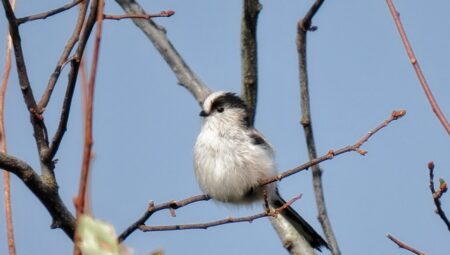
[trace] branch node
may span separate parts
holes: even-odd
[[[402,110],[404,109],[401,110],[393,111],[391,115],[394,120],[396,120],[406,115],[406,110]]]

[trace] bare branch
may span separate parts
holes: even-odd
[[[241,24],[241,59],[242,77],[241,94],[247,105],[249,110],[249,121],[252,127],[255,119],[257,100],[258,83],[257,68],[257,23],[259,12],[261,11],[262,7],[258,0],[243,0],[243,12]]]
[[[384,121],[361,138],[354,144],[346,146],[336,150],[330,150],[326,154],[314,159],[306,163],[286,171],[282,173],[277,176],[263,180],[260,184],[262,185],[266,185],[273,182],[278,181],[304,170],[306,170],[314,165],[331,159],[338,155],[349,152],[354,151],[362,155],[364,155],[368,152],[359,148],[366,142],[375,134],[393,121],[398,119],[402,117],[406,114],[406,110],[400,110],[392,112],[389,118]]]
[[[202,82],[181,57],[167,37],[163,28],[151,20],[137,19],[133,19],[133,21],[151,41],[155,47],[157,49],[168,64],[178,79],[180,85],[184,87],[193,95],[197,102],[201,104],[204,100],[212,91]],[[131,15],[139,14],[140,15],[146,15],[146,14],[142,7],[134,0],[116,0],[117,3],[123,8],[125,12]]]
[[[399,240],[393,236],[389,234],[387,234],[387,237],[401,248],[409,251],[417,255],[426,255],[425,253],[418,250],[410,246]]]
[[[46,185],[43,180],[33,169],[33,168],[23,161],[10,155],[4,153],[0,153],[0,168],[4,169],[14,174],[30,189],[46,208],[52,217],[53,221],[51,228],[61,228],[69,238],[73,239],[74,229],[74,218],[63,202],[58,193],[57,187]]]
[[[110,15],[104,14],[103,17],[105,19],[115,20],[128,19],[132,18],[132,19],[136,18],[137,19],[150,19],[158,17],[170,17],[175,14],[175,12],[171,10],[167,10],[169,11],[161,11],[160,13],[156,14],[135,14],[115,15]]]
[[[324,1],[322,0],[317,0],[310,8],[306,15],[297,23],[297,41],[296,39],[299,62],[300,88],[300,95],[301,101],[300,103],[302,115],[301,119],[301,123],[303,127],[307,146],[309,159],[311,160],[317,157],[315,141],[313,132],[310,106],[309,85],[307,66],[307,33],[312,30],[311,27],[312,19],[320,8]],[[324,195],[322,180],[322,171],[319,164],[312,166],[312,178],[315,196],[318,212],[318,217],[323,229],[332,254],[337,255],[341,254],[335,235],[332,229],[331,223],[327,212]]]
[[[447,183],[443,180],[441,179],[438,192],[435,190],[434,183],[434,165],[433,161],[428,163],[429,175],[429,186],[433,199],[436,209],[435,211],[445,223],[449,231],[450,231],[450,222],[442,208],[440,199],[443,194],[447,191]]]
[[[74,200],[77,211],[76,217],[78,217],[85,212],[87,204],[87,190],[90,173],[92,156],[93,132],[93,106],[95,86],[101,38],[102,32],[104,1],[102,0],[94,0],[91,5],[98,8],[92,9],[91,12],[96,14],[96,32],[94,46],[94,50],[92,60],[92,64],[90,72],[90,77],[87,85],[88,87],[84,89],[85,93],[84,98],[84,142],[83,159],[79,187],[79,192],[77,198]]]
[[[38,104],[38,108],[42,114],[45,110],[52,94],[54,88],[62,70],[63,66],[67,63],[69,55],[79,38],[81,31],[83,27],[87,10],[88,1],[84,1],[81,5],[76,24],[73,32],[71,36],[67,42],[55,68],[55,69],[50,77],[47,87]],[[50,150],[49,154],[53,154],[53,150]],[[53,157],[49,157],[50,159]]]
[[[18,18],[16,22],[17,22],[17,25],[20,25],[26,22],[42,19],[46,19],[48,17],[52,16],[70,9],[78,4],[84,0],[75,0],[70,3],[68,3],[58,8],[48,11],[33,15],[24,17],[22,18]]]
[[[60,116],[60,120],[56,131],[53,137],[48,156],[48,158],[53,158],[57,151],[64,135],[66,130],[70,112],[73,95],[75,88],[79,70],[81,58],[82,58],[87,42],[91,34],[92,29],[96,21],[96,7],[91,3],[91,8],[89,16],[86,21],[75,53],[74,57],[71,58],[71,69],[69,73],[68,82],[64,99],[62,109]],[[88,5],[88,0],[83,4]]]
[[[208,201],[210,198],[206,195],[198,195],[191,197],[178,201],[172,201],[155,206],[153,201],[151,201],[146,211],[142,217],[141,217],[120,234],[118,238],[119,242],[123,242],[126,238],[141,226],[146,224],[144,223],[156,212],[165,209],[177,209],[195,202],[204,201]]]
[[[5,10],[5,13],[9,23],[9,29],[13,44],[16,62],[17,70],[20,86],[24,99],[25,103],[30,114],[30,117],[34,132],[34,135],[39,152],[41,158],[48,148],[48,142],[45,124],[44,125],[43,117],[39,113],[30,83],[28,76],[24,58],[21,44],[21,40],[14,12],[8,0],[2,0],[3,5]],[[43,174],[47,175],[52,176],[53,173],[43,172]]]
[[[224,219],[219,220],[205,223],[191,224],[174,225],[168,226],[147,226],[143,225],[139,226],[140,230],[145,232],[156,231],[184,230],[191,229],[205,229],[221,225],[232,223],[247,222],[251,223],[255,220],[261,218],[270,216],[275,218],[279,214],[289,206],[291,205],[297,200],[301,198],[301,195],[298,195],[278,208],[273,211],[266,211],[256,214],[248,216],[235,218],[233,217],[228,217]]]
[[[393,4],[392,0],[386,0],[386,2],[392,15],[406,50],[410,61],[416,73],[420,83],[424,91],[431,106],[433,111],[449,135],[450,135],[450,124],[441,110],[437,102],[434,97],[430,88],[420,67],[419,63],[415,55],[411,45],[409,41],[400,19],[400,15]]]

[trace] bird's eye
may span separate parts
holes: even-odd
[[[221,113],[225,110],[224,109],[223,107],[219,107],[218,109],[217,107],[217,111],[220,113]]]

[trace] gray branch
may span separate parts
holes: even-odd
[[[201,104],[204,100],[211,92],[211,91],[197,76],[190,68],[176,50],[166,35],[165,30],[150,19],[149,20],[139,19],[133,19],[133,21],[149,39],[160,53],[175,74],[180,84],[184,87],[194,96],[197,101]],[[124,10],[128,14],[146,14],[143,8],[134,0],[115,0]]]

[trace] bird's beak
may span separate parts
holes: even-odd
[[[199,116],[204,117],[208,116],[208,115],[203,109],[199,114]]]

